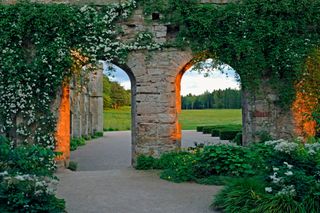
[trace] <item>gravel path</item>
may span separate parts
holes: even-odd
[[[70,213],[204,213],[215,212],[209,208],[213,195],[217,193],[220,187],[214,186],[207,186],[190,183],[183,183],[177,184],[162,180],[159,177],[158,171],[136,171],[130,167],[131,156],[130,151],[130,132],[108,132],[104,137],[90,141],[86,146],[81,147],[72,153],[71,160],[79,162],[78,172],[72,172],[68,170],[61,171],[57,174],[60,179],[58,187],[58,196],[65,199],[67,203],[67,211]],[[184,139],[183,146],[193,145],[193,141],[212,142],[217,142],[217,138],[213,138],[194,131],[183,131]]]

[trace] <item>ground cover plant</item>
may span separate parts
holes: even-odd
[[[176,182],[193,181],[203,184],[208,184],[225,185],[224,189],[216,196],[212,205],[217,208],[227,212],[296,212],[300,213],[320,211],[320,196],[319,192],[320,182],[320,141],[313,140],[313,143],[304,143],[298,139],[294,141],[290,141],[279,139],[253,144],[248,147],[244,147],[232,145],[199,146],[188,151],[168,153],[163,155],[158,159],[151,157],[139,156],[137,163],[139,169],[162,169],[160,177],[167,180]],[[148,167],[139,167],[142,161]],[[165,162],[163,165],[159,162]]]

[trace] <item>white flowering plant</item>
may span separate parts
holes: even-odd
[[[25,213],[34,212],[64,212],[65,204],[64,200],[56,198],[54,193],[56,188],[57,180],[46,176],[42,176],[16,173],[17,174],[11,174],[5,171],[0,173],[0,212],[21,212],[22,209]]]
[[[251,179],[245,178],[229,182],[223,191],[216,198],[214,205],[225,210],[227,212],[296,212],[300,213],[311,212],[320,212],[320,154],[319,143],[307,144],[303,143],[301,139],[291,140],[286,140],[280,139],[254,144],[250,146],[251,151],[256,154],[251,155],[256,156],[253,161],[262,161],[259,171]]]
[[[294,197],[298,201],[302,201],[320,181],[320,148],[319,143],[309,144],[305,144],[299,139],[292,141],[280,140],[267,141],[265,144],[268,148],[273,150],[273,154],[266,160],[269,172],[267,174],[267,180],[269,184],[266,188],[266,192],[275,195],[282,195]]]
[[[75,76],[85,79],[84,75],[77,70],[82,70],[83,66],[95,64],[99,60],[125,62],[128,52],[136,50],[154,50],[161,47],[153,42],[149,34],[145,33],[137,36],[136,40],[130,41],[122,41],[120,32],[117,23],[129,18],[133,11],[137,6],[135,0],[129,0],[122,3],[96,6],[60,4],[45,4],[23,1],[13,4],[0,4],[0,136],[6,136],[10,142],[1,145],[4,151],[0,156],[0,172],[7,172],[10,177],[18,175],[36,175],[35,179],[42,177],[51,177],[55,167],[54,162],[56,141],[55,136],[57,119],[53,107],[58,104],[54,102],[59,95],[62,85],[70,84],[69,79]],[[32,184],[31,180],[16,182],[15,190],[11,190],[9,182],[2,178],[0,184],[7,185],[7,191],[2,191],[7,199],[15,193],[20,195],[21,200],[27,199],[27,195],[20,184]],[[19,199],[14,199],[16,203],[10,202],[11,207],[21,202]],[[32,203],[27,204],[31,209]],[[89,68],[85,71],[93,70]]]
[[[57,179],[53,174],[55,167],[53,160],[55,155],[53,151],[45,148],[39,145],[24,145],[15,148],[11,146],[10,141],[0,135],[0,212],[18,212],[22,209],[26,212],[63,212],[64,208],[64,201],[57,198],[54,195]]]

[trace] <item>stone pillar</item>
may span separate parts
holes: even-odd
[[[96,132],[103,132],[103,69],[101,65],[98,69],[90,73],[89,80],[85,85],[80,85],[82,86],[81,90],[75,88],[76,86],[75,84],[71,84],[71,94],[70,99],[72,115],[71,118],[71,127],[72,125],[71,136],[74,137],[79,137],[92,135]]]
[[[57,127],[56,138],[57,143],[56,146],[56,151],[62,153],[62,155],[57,158],[58,165],[61,164],[65,166],[68,164],[70,157],[70,113],[69,90],[69,86],[64,86],[62,90],[61,100],[59,110]]]
[[[176,90],[176,78],[178,74],[183,68],[192,58],[191,51],[184,52],[176,49],[167,49],[163,51],[156,51],[150,52],[140,51],[130,54],[128,64],[135,76],[136,82],[136,118],[135,122],[136,130],[133,140],[133,159],[140,154],[144,154],[158,157],[165,152],[175,150],[181,146],[181,135],[177,117]]]
[[[99,68],[90,74],[90,80],[88,85],[89,97],[89,112],[90,134],[93,134],[97,132],[103,132],[103,68],[101,65]]]

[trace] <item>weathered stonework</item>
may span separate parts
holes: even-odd
[[[161,153],[177,149],[181,146],[181,128],[178,122],[178,115],[181,111],[180,88],[181,79],[186,69],[189,65],[194,56],[190,50],[184,50],[172,48],[168,48],[156,51],[135,51],[130,53],[126,65],[118,65],[129,74],[131,81],[132,89],[132,152],[133,164],[138,154],[145,154],[158,157]],[[290,110],[284,110],[277,106],[277,94],[264,82],[257,91],[243,91],[243,140],[245,145],[258,139],[261,133],[266,132],[275,138],[286,138],[294,136],[292,115]],[[102,72],[98,72],[95,76],[91,76],[88,86],[83,90],[81,94],[77,95],[72,85],[71,87],[71,136],[77,137],[102,131],[103,108],[102,87]],[[156,20],[152,20],[153,16],[145,18],[141,9],[137,9],[129,20],[125,22],[119,23],[124,32],[121,39],[126,41],[131,40],[140,32],[150,32],[154,35],[155,41],[162,43],[174,39],[178,29],[169,24],[163,24]],[[203,3],[208,3],[223,4],[229,2],[225,0],[203,0]],[[93,1],[97,4],[104,4],[107,2]],[[81,3],[81,1],[75,3]]]
[[[70,116],[71,124],[71,137],[76,137],[87,136],[92,135],[97,132],[103,132],[103,71],[101,66],[99,69],[91,73],[90,74],[88,83],[84,85],[81,85],[73,83],[70,86],[70,96],[71,112]]]

